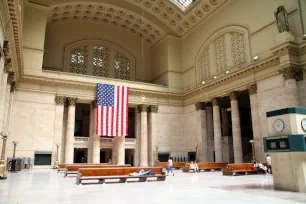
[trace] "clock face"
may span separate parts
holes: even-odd
[[[304,118],[301,122],[302,128],[306,133],[306,118]]]
[[[282,120],[278,119],[274,121],[273,126],[274,130],[278,132],[281,132],[284,128],[284,122]]]

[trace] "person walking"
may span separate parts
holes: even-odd
[[[168,160],[168,164],[167,173],[167,177],[169,174],[169,172],[170,170],[173,175],[174,177],[173,169],[172,171],[173,167],[173,162],[171,156]]]
[[[272,174],[272,166],[271,168],[272,163],[271,156],[269,155],[267,155],[266,160],[268,172],[270,174]]]

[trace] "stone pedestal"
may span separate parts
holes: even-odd
[[[242,163],[243,161],[242,146],[241,135],[240,118],[239,111],[239,107],[237,98],[237,94],[236,92],[232,92],[230,95],[231,103],[231,108],[232,112],[231,117],[232,115],[232,131],[233,139],[234,157],[234,162],[237,163]]]
[[[218,162],[223,162],[222,147],[222,138],[221,127],[220,110],[217,99],[216,98],[212,100],[213,106],[213,117],[214,133],[214,137],[215,155],[215,161]]]
[[[148,128],[147,119],[148,105],[139,105],[138,108],[139,112],[141,112],[141,129],[140,146],[140,166],[143,167],[148,166]]]
[[[295,37],[294,36],[291,32],[285,32],[287,31],[280,33],[276,36],[276,41],[277,45],[281,44],[288,41],[293,41],[293,42],[295,41]]]
[[[67,127],[66,136],[65,155],[65,163],[68,164],[72,164],[74,160],[74,137],[75,119],[75,108],[77,99],[75,98],[68,97],[68,116]]]

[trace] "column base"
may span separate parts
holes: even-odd
[[[6,169],[5,160],[0,160],[0,179],[6,179],[7,172]]]

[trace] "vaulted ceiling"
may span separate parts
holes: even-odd
[[[150,45],[154,45],[167,34],[181,37],[199,23],[203,21],[216,10],[225,4],[228,0],[198,0],[184,11],[181,9],[170,0],[84,0],[80,1],[74,0],[30,0],[27,2],[49,7],[48,22],[52,24],[73,21],[91,21],[109,24],[118,27],[127,31],[133,33]]]

